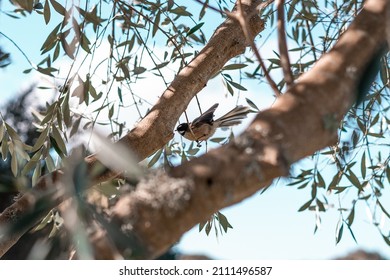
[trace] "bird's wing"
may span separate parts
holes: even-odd
[[[199,123],[209,123],[209,124],[213,123],[213,121],[214,113],[219,104],[217,103],[216,103],[205,112],[197,118],[192,121],[192,125],[194,126]]]

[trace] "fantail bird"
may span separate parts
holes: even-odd
[[[248,113],[253,112],[249,107],[242,106],[238,106],[233,109],[221,117],[215,120],[213,119],[215,111],[219,104],[216,103],[204,113],[190,123],[182,123],[178,125],[176,130],[184,137],[189,140],[198,142],[206,140],[212,136],[215,132],[218,127],[228,127],[240,124],[243,119],[246,118]]]

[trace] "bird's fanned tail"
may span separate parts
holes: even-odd
[[[241,124],[242,120],[246,118],[248,113],[254,112],[251,108],[244,106],[238,106],[233,109],[221,117],[214,121],[216,122],[220,122],[219,128],[220,127],[227,127],[236,125]]]

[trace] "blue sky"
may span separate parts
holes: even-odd
[[[335,208],[321,215],[322,221],[321,228],[314,235],[315,218],[314,213],[297,211],[310,197],[310,190],[298,190],[293,186],[280,183],[260,195],[259,193],[234,206],[222,210],[234,228],[216,238],[213,230],[208,237],[204,232],[199,233],[197,227],[185,234],[175,248],[184,253],[196,253],[205,254],[217,259],[326,259],[339,256],[360,248],[378,252],[390,259],[390,249],[385,243],[367,215],[366,206],[362,204],[357,207],[356,220],[353,224],[353,228],[358,244],[354,242],[347,230],[344,231],[344,237],[338,245],[335,244],[335,236],[336,226],[339,216]],[[26,19],[18,20],[12,19],[3,14],[0,15],[0,31],[11,37],[23,50],[32,62],[37,63],[43,59],[39,54],[39,50],[43,41],[55,25],[56,21],[45,26],[41,16],[34,13]],[[204,105],[203,111],[216,101],[223,103],[216,112],[217,117],[229,110],[237,103],[244,104],[246,96],[254,101],[258,107],[264,109],[271,105],[273,100],[271,89],[264,83],[258,83],[246,84],[248,92],[240,94],[239,98],[226,95],[221,86],[221,79],[215,77],[199,95],[200,102]],[[12,65],[0,72],[0,83],[2,90],[0,98],[0,105],[5,99],[14,97],[16,92],[37,78],[36,74],[25,75],[20,72],[30,67],[27,61],[15,47],[4,38],[0,38],[0,44],[8,51],[12,53]],[[216,26],[222,21],[219,16],[210,13],[205,19],[208,26],[204,31],[208,39]],[[165,89],[162,83],[149,83],[149,91],[160,93]],[[267,48],[263,50],[266,57],[271,55],[276,41],[271,36]],[[189,118],[197,117],[196,103],[192,102],[189,107]],[[390,208],[390,197],[388,187],[381,201]],[[234,129],[235,133],[242,131],[248,123],[247,121],[243,126]],[[337,196],[328,197],[337,206]],[[7,9],[9,3],[3,1],[3,9]],[[198,10],[199,6],[195,3],[191,9]],[[50,93],[42,90],[42,96]],[[221,132],[217,135],[227,135]],[[260,38],[259,44],[263,43]],[[262,38],[266,38],[265,33]]]

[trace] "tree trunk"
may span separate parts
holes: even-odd
[[[150,175],[138,184],[135,191],[121,196],[113,209],[111,223],[124,230],[130,244],[134,246],[129,256],[140,258],[153,258],[162,253],[178,240],[182,234],[198,223],[204,221],[217,210],[245,199],[272,182],[273,179],[288,174],[290,164],[318,150],[335,143],[337,136],[337,128],[340,121],[356,99],[357,86],[367,66],[386,40],[385,31],[386,11],[389,1],[383,0],[367,0],[364,8],[331,51],[323,56],[310,71],[300,77],[287,93],[278,99],[272,108],[259,113],[244,133],[228,144],[171,170],[166,173],[158,172]],[[245,48],[245,40],[236,21],[227,20],[215,33],[212,40],[190,65],[181,71],[145,119],[123,139],[118,143],[134,149],[140,158],[145,158],[166,143],[172,136],[173,127],[180,115],[194,95],[206,84],[208,80],[229,58],[242,52]],[[34,206],[35,201],[23,198],[0,214],[0,228],[13,222],[15,208],[21,213],[26,212]],[[0,256],[18,240],[23,231],[12,235],[3,235],[0,242]],[[263,22],[254,15],[251,21],[254,34],[263,28]],[[213,39],[220,44],[225,43],[223,51],[219,45],[217,53],[212,45]],[[256,8],[253,3],[247,7],[248,12]],[[128,252],[129,248],[121,247],[122,252]],[[93,164],[96,160],[90,158],[89,164]]]

